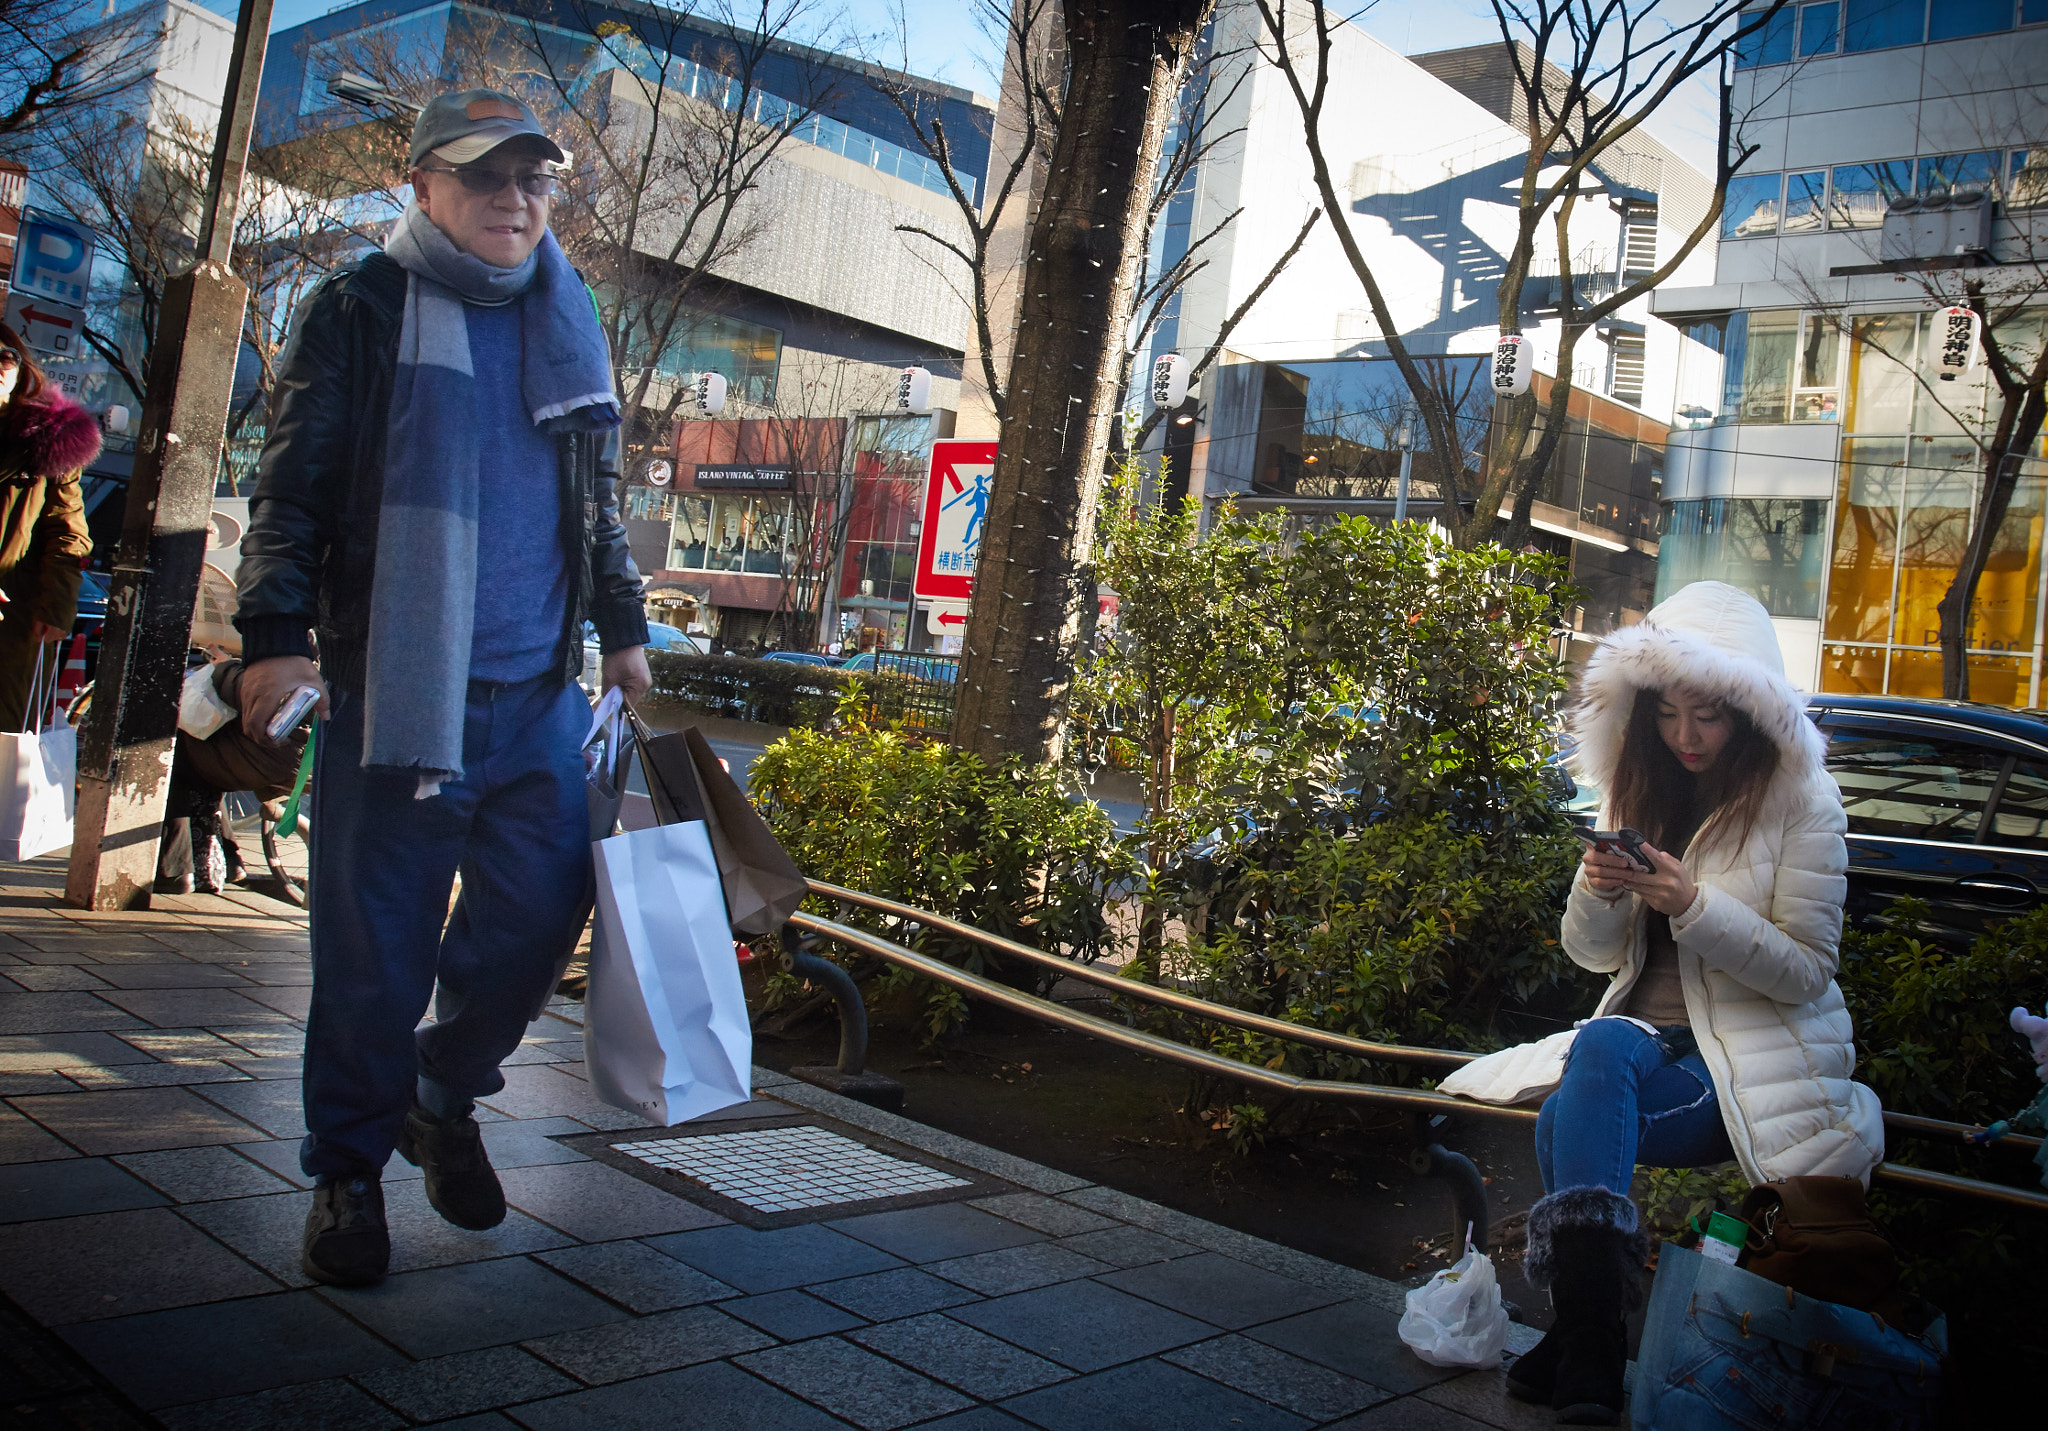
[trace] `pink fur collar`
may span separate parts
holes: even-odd
[[[101,433],[96,419],[57,390],[46,388],[35,400],[11,403],[0,421],[0,464],[36,477],[60,476],[77,470],[95,458],[101,449]]]

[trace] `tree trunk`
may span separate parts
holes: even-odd
[[[1017,755],[1035,764],[1058,757],[1061,715],[1078,642],[1093,622],[1095,593],[1089,561],[1121,370],[1123,341],[1144,262],[1142,234],[1163,139],[1174,115],[1177,88],[1209,7],[1206,0],[1065,0],[1063,19],[1069,66],[1064,105],[1044,191],[1032,223],[1007,406],[976,572],[976,590],[966,631],[953,734],[955,744],[991,760]]]

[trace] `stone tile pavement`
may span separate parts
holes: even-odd
[[[309,972],[304,917],[254,892],[162,899],[147,913],[96,916],[59,905],[63,867],[56,857],[0,868],[0,1284],[0,1401],[99,1405],[94,1424],[190,1431],[375,1431],[421,1424],[534,1431],[777,1431],[924,1426],[952,1431],[1340,1427],[1350,1431],[1546,1426],[1552,1418],[1506,1399],[1499,1372],[1448,1373],[1417,1361],[1395,1336],[1402,1291],[1391,1283],[1065,1175],[758,1069],[754,1102],[664,1133],[598,1101],[583,1078],[579,1006],[558,1002],[534,1026],[480,1117],[513,1210],[499,1228],[477,1234],[446,1225],[426,1206],[417,1172],[396,1158],[386,1172],[395,1261],[382,1286],[344,1291],[310,1285],[297,1268],[306,1183],[297,1170],[299,1061]],[[631,1156],[632,1141],[797,1128],[820,1130],[915,1167],[927,1190],[890,1198],[767,1212]]]

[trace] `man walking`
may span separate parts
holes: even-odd
[[[555,167],[566,160],[526,106],[506,94],[475,90],[438,96],[419,115],[409,153],[414,196],[382,251],[326,281],[305,305],[280,373],[243,548],[238,625],[244,637],[243,724],[257,737],[298,685],[322,691],[310,890],[314,981],[305,1052],[303,1170],[316,1181],[301,1265],[318,1282],[350,1286],[380,1279],[390,1258],[379,1174],[393,1149],[423,1169],[428,1200],[450,1223],[481,1230],[503,1220],[505,1199],[472,1115],[475,1099],[504,1088],[499,1062],[514,1050],[580,932],[592,879],[580,744],[591,715],[579,686],[582,623],[593,621],[603,649],[603,682],[636,698],[648,687],[646,616],[615,499],[618,412],[607,346],[588,292],[547,229]],[[414,1032],[432,997],[436,1021]]]

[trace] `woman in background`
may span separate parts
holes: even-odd
[[[98,422],[46,381],[18,333],[0,321],[0,594],[7,604],[0,608],[0,730],[20,731],[29,718],[30,687],[40,654],[47,684],[61,653],[50,646],[68,635],[75,620],[83,564],[92,548],[80,496],[81,471],[101,450]]]

